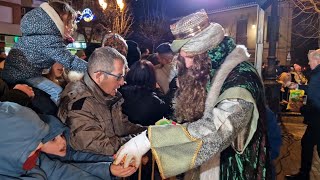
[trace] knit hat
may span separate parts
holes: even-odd
[[[217,46],[224,38],[225,32],[223,28],[220,24],[216,23],[210,23],[207,13],[202,8],[202,10],[184,17],[174,24],[170,26],[171,31],[176,40],[172,41],[171,48],[173,52],[179,52],[180,49],[190,54],[201,54]]]
[[[119,34],[115,33],[109,33],[104,36],[102,43],[102,47],[107,46],[111,47],[115,49],[120,53],[126,57],[128,52],[128,46],[126,42]]]

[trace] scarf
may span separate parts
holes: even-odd
[[[38,150],[31,156],[27,159],[23,165],[23,169],[27,171],[28,171],[34,168],[36,165],[37,160],[40,154],[40,149]]]
[[[225,36],[223,40],[217,47],[212,49],[208,51],[208,55],[211,61],[211,67],[212,67],[210,71],[210,79],[207,84],[206,87],[208,93],[210,90],[212,78],[213,78],[216,72],[223,63],[224,62],[226,57],[236,48],[236,45],[234,41],[231,37]]]

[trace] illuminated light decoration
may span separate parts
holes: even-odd
[[[92,12],[89,8],[87,8],[83,10],[82,14],[84,21],[89,22],[93,20],[94,16]]]
[[[104,1],[106,0],[99,0],[99,4],[102,8],[104,11],[106,9],[108,4]]]
[[[119,7],[121,11],[124,7],[124,5],[123,0],[117,0],[117,4]]]
[[[83,13],[79,12],[78,13],[78,17],[76,19],[76,23],[80,22],[82,19],[87,22],[89,22],[93,20],[95,16],[94,15],[90,9],[88,8],[85,9],[81,12]]]
[[[17,41],[18,43],[19,37],[19,36],[15,36],[14,39],[15,44]]]

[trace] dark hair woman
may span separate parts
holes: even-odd
[[[167,117],[170,113],[170,108],[168,104],[163,101],[157,93],[156,86],[156,81],[154,68],[151,62],[146,60],[142,60],[134,63],[131,67],[126,77],[127,84],[121,88],[121,92],[123,96],[124,100],[123,106],[123,111],[128,117],[130,121],[134,123],[139,124],[146,126],[150,125],[154,125],[156,121],[160,120],[163,117]]]

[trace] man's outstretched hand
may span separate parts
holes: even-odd
[[[130,165],[132,165],[136,168],[138,168],[141,162],[141,159],[144,154],[150,150],[150,143],[146,135],[146,131],[142,132],[142,133],[135,137],[130,140],[119,149],[117,153],[116,158],[114,162],[115,165],[118,165],[122,163],[124,164],[124,168],[126,168]]]

